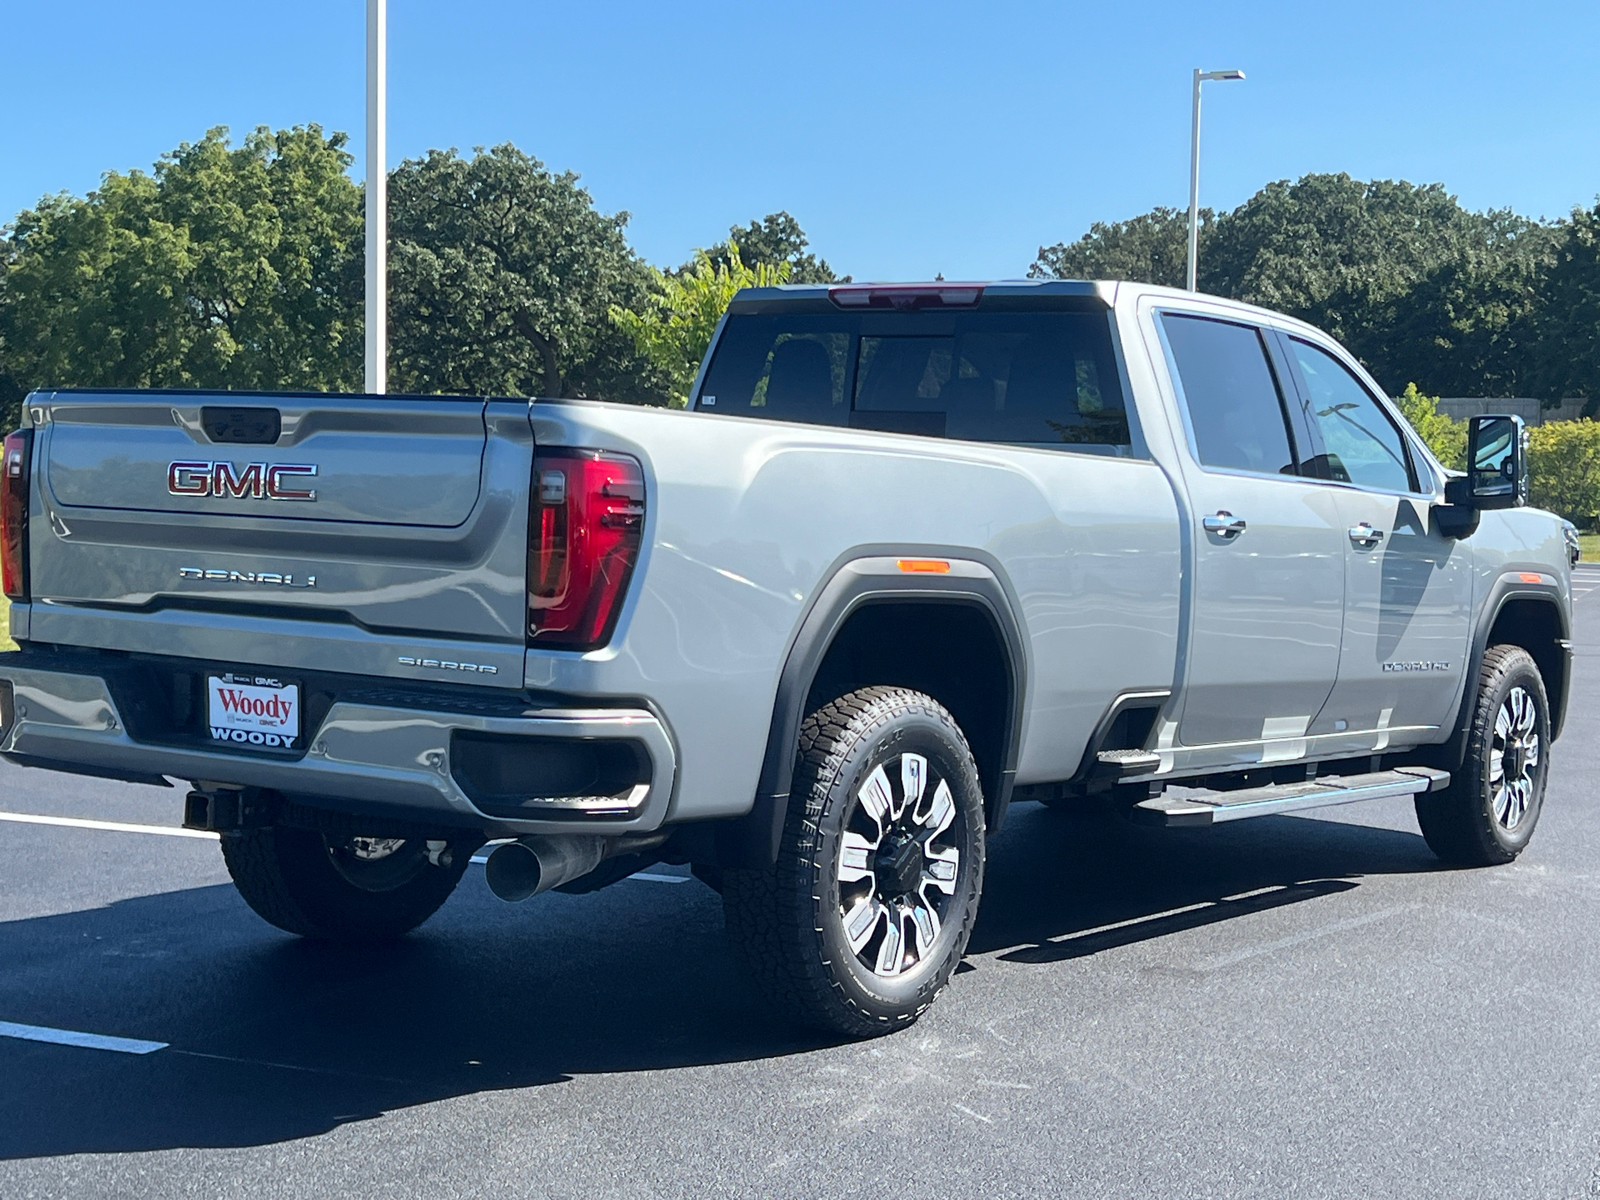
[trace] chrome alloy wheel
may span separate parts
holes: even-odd
[[[841,838],[838,862],[839,909],[848,946],[874,975],[886,978],[903,978],[928,963],[956,891],[960,865],[958,809],[948,783],[933,770],[924,755],[908,752],[875,767],[859,789]]]
[[[424,845],[414,840],[382,837],[351,836],[343,838],[324,837],[326,852],[336,871],[350,884],[363,891],[378,893],[390,891],[410,881],[428,861]]]
[[[405,845],[405,839],[368,837],[355,836],[349,839],[350,850],[355,858],[368,862],[380,860],[393,854]]]
[[[1515,830],[1524,817],[1533,798],[1542,756],[1536,702],[1527,690],[1519,686],[1510,690],[1496,715],[1489,764],[1489,782],[1495,819],[1506,831]]]

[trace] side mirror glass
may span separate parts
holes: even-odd
[[[1469,504],[1480,509],[1497,509],[1525,505],[1528,499],[1527,436],[1523,421],[1515,415],[1481,415],[1470,418],[1467,451]]]

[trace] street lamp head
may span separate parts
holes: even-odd
[[[1203,81],[1214,81],[1245,80],[1245,75],[1242,70],[1232,69],[1198,73],[1199,79]]]

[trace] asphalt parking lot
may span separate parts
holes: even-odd
[[[1592,1196],[1600,1193],[1600,815],[1593,795],[1600,703],[1600,568],[1579,568],[1574,699],[1536,840],[1518,864],[1488,871],[1441,870],[1418,835],[1408,802],[1383,802],[1183,834],[1088,821],[1020,804],[993,845],[987,896],[965,969],[919,1027],[885,1041],[837,1045],[771,1022],[729,959],[716,895],[669,867],[590,896],[548,895],[517,907],[493,899],[476,867],[436,918],[396,947],[356,952],[299,942],[261,923],[234,894],[213,839],[176,834],[182,793],[0,767],[0,810],[67,822],[0,821],[0,1196],[924,1196]],[[95,825],[166,826],[166,834]]]

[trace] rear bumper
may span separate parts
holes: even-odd
[[[269,789],[332,807],[470,827],[498,837],[529,832],[615,834],[654,831],[665,819],[676,777],[676,755],[666,729],[653,713],[640,708],[526,708],[517,715],[452,710],[447,702],[429,706],[411,695],[392,705],[369,699],[333,701],[299,758],[138,741],[131,736],[105,677],[8,663],[0,657],[0,692],[10,690],[10,704],[0,705],[0,754],[29,765],[52,765],[123,778],[158,777]],[[631,789],[626,806],[588,813],[545,806],[525,819],[483,811],[470,795],[451,756],[456,734],[464,732],[526,741],[581,745],[607,739],[631,743],[641,754],[642,781]],[[548,791],[536,778],[527,780],[527,794],[538,797]]]

